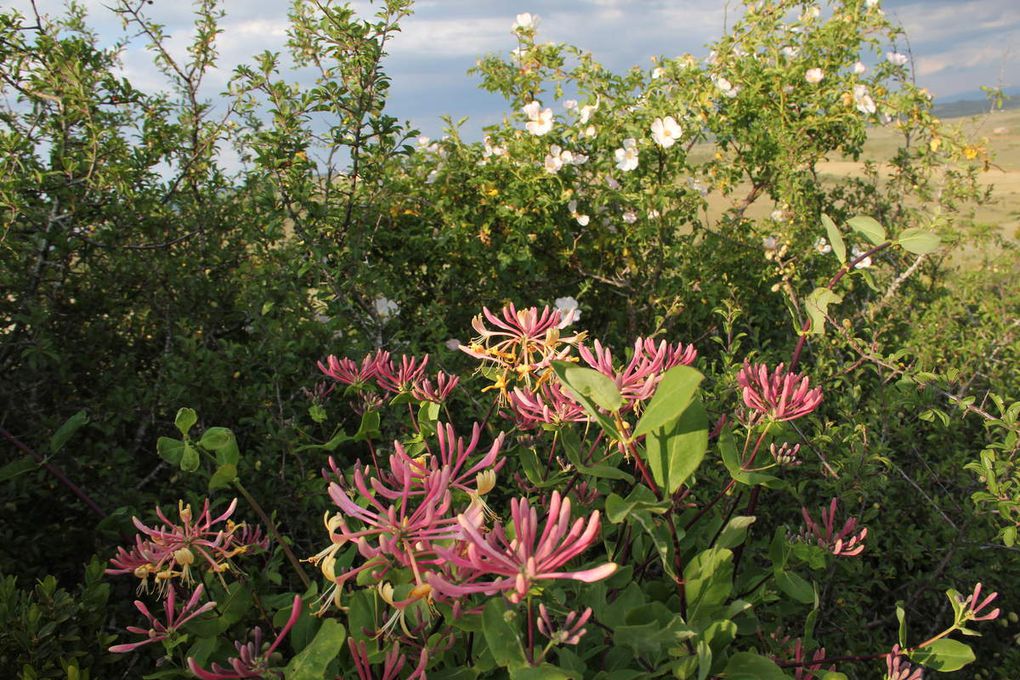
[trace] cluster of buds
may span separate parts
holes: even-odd
[[[580,615],[576,612],[570,611],[561,625],[554,625],[544,604],[539,604],[539,615],[537,619],[537,627],[539,632],[550,640],[551,644],[577,645],[587,631],[585,625],[592,615],[592,610],[589,606]]]
[[[864,541],[868,532],[867,528],[862,528],[857,532],[857,519],[852,517],[847,520],[839,531],[835,531],[835,519],[838,502],[838,498],[832,498],[829,507],[821,509],[821,523],[816,523],[811,516],[806,508],[801,508],[805,526],[801,536],[804,540],[816,542],[819,546],[827,550],[837,557],[848,557],[860,555],[864,550]]]
[[[137,642],[110,646],[109,651],[113,653],[124,653],[133,651],[142,646],[166,640],[172,640],[183,625],[215,607],[217,603],[212,601],[199,605],[204,593],[204,586],[199,585],[179,610],[176,605],[177,595],[175,589],[171,584],[167,589],[163,604],[164,612],[163,621],[154,616],[143,602],[136,600],[133,605],[149,622],[149,628],[128,626],[127,631],[143,636],[143,639]]]
[[[770,452],[776,464],[780,467],[795,467],[801,465],[803,461],[799,456],[800,444],[796,444],[792,446],[786,441],[777,447],[775,443],[770,444]]]
[[[923,670],[919,667],[914,667],[908,662],[908,658],[904,655],[899,645],[895,644],[892,648],[890,653],[885,656],[886,666],[886,674],[884,680],[923,680]]]
[[[179,522],[173,522],[157,506],[156,513],[163,525],[150,528],[134,516],[133,523],[140,533],[136,535],[135,544],[130,550],[120,547],[111,561],[113,567],[106,570],[108,574],[131,574],[140,579],[142,589],[148,589],[150,575],[154,579],[159,590],[163,590],[171,580],[178,578],[188,587],[194,583],[193,570],[204,565],[210,572],[219,575],[230,568],[230,559],[268,546],[268,539],[262,535],[261,527],[251,527],[244,523],[236,523],[229,519],[237,508],[235,498],[224,512],[215,518],[211,516],[210,503],[207,498],[201,511],[196,518],[190,506],[180,501],[178,505]]]
[[[287,621],[272,644],[264,648],[262,630],[258,627],[252,630],[246,642],[235,641],[234,645],[238,655],[227,660],[228,668],[214,662],[209,671],[199,665],[195,658],[189,656],[188,665],[192,673],[201,680],[265,679],[268,673],[273,679],[282,677],[281,672],[271,670],[271,665],[279,664],[274,654],[279,646],[296,623],[301,613],[302,603],[300,596],[295,595],[290,614]]]
[[[397,360],[382,349],[364,356],[360,363],[348,358],[339,358],[333,355],[328,356],[325,362],[317,362],[321,372],[338,383],[360,390],[373,385],[386,394],[393,396],[407,394],[420,401],[445,402],[459,383],[459,377],[439,371],[434,380],[425,375],[430,357],[426,354],[421,358],[403,355]]]

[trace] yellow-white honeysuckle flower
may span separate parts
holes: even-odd
[[[571,200],[568,204],[568,210],[573,218],[574,218],[580,226],[587,226],[590,221],[590,216],[579,212],[577,202],[576,200]]]
[[[819,83],[823,80],[824,76],[824,71],[820,68],[813,68],[808,70],[805,74],[805,79],[808,83],[815,84]]]
[[[616,167],[621,171],[628,172],[637,168],[639,161],[639,153],[637,147],[637,141],[633,138],[626,138],[623,143],[623,147],[615,150]]]
[[[543,135],[551,131],[553,124],[553,114],[551,108],[542,109],[540,101],[534,100],[523,107],[523,112],[527,115],[529,120],[526,125],[527,130],[532,134],[539,136]]]
[[[528,12],[524,12],[516,15],[512,28],[514,33],[518,33],[534,31],[537,27],[539,22],[539,16]]]
[[[671,115],[664,118],[656,118],[651,125],[652,138],[655,143],[664,148],[669,148],[682,136],[682,128]]]
[[[893,51],[891,52],[887,52],[886,57],[887,61],[895,66],[902,66],[908,63],[908,56],[904,54],[897,52]]]

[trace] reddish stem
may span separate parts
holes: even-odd
[[[107,514],[87,493],[69,479],[59,466],[49,462],[41,455],[25,444],[4,428],[0,427],[0,434],[17,448],[23,452],[31,456],[77,497],[91,510],[101,518],[106,518]]]
[[[874,247],[846,263],[841,267],[828,283],[825,287],[831,290],[836,284],[860,262],[869,257],[892,245],[892,241],[887,241]],[[809,318],[803,324],[801,330],[800,335],[792,355],[789,367],[790,372],[795,371],[798,365],[801,353],[806,342],[807,334],[811,327],[811,322]]]

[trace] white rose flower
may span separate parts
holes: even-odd
[[[863,269],[868,268],[873,264],[870,256],[863,259],[855,265],[855,269]],[[853,246],[851,250],[851,259],[856,259],[866,252],[857,246]]]
[[[555,174],[563,167],[563,160],[561,154],[561,148],[557,145],[552,145],[549,152],[546,156],[544,162],[545,171],[551,174]]]
[[[637,214],[633,211],[627,210],[629,211],[624,212],[622,216],[623,221],[627,224],[634,224],[638,218]]]
[[[574,218],[580,226],[587,226],[590,221],[590,216],[586,214],[580,213],[577,209],[577,200],[571,200],[568,204],[568,210],[573,218]]]
[[[664,69],[661,67],[657,67],[652,70],[651,75],[651,79],[659,79],[664,73]]]
[[[536,30],[539,22],[539,17],[528,12],[516,14],[512,29],[514,33],[519,33]]]
[[[651,125],[652,138],[655,143],[664,148],[669,148],[679,139],[682,134],[682,128],[671,115],[664,118],[656,118]]]
[[[887,52],[886,57],[887,61],[895,66],[904,66],[908,61],[908,57],[904,54],[896,52]]]
[[[875,114],[877,110],[877,106],[871,97],[865,85],[855,85],[853,89],[853,98],[857,109],[862,113],[869,115]]]
[[[832,246],[830,245],[825,237],[821,237],[815,241],[814,247],[817,251],[822,254],[826,254],[832,252]]]
[[[857,75],[862,75],[867,72],[867,68],[861,61],[856,61],[852,68],[853,73]]]
[[[580,320],[581,314],[578,301],[570,296],[558,298],[554,301],[554,305],[561,314],[561,321],[558,328],[564,328]]]
[[[626,138],[623,143],[623,147],[615,151],[616,166],[620,171],[628,172],[637,168],[639,160],[639,154],[636,139],[632,138]]]
[[[551,108],[541,109],[541,103],[536,100],[531,102],[523,107],[524,113],[528,116],[529,120],[526,126],[527,130],[532,134],[539,136],[543,135],[551,131],[553,124],[553,114]]]
[[[824,76],[824,71],[820,68],[813,68],[808,70],[805,74],[805,79],[808,83],[815,84],[819,83],[823,80]]]
[[[399,307],[396,302],[383,296],[377,296],[374,301],[374,308],[380,320],[385,321],[390,318],[399,314]]]
[[[712,82],[723,95],[728,98],[733,98],[739,93],[739,87],[735,86],[727,79],[721,76],[712,76]]]
[[[781,49],[782,54],[788,58],[792,59],[797,57],[800,53],[800,49],[796,47],[792,46],[786,46]]]

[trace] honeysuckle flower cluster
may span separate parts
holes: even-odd
[[[136,517],[131,518],[139,533],[135,538],[135,545],[129,550],[120,546],[111,561],[112,567],[105,571],[109,574],[131,574],[141,580],[140,588],[148,589],[150,575],[159,589],[166,588],[174,578],[189,586],[195,582],[193,571],[202,567],[218,575],[230,569],[231,559],[256,549],[268,548],[268,540],[262,535],[261,528],[233,522],[229,519],[236,509],[237,499],[233,500],[223,513],[214,518],[211,513],[210,502],[207,498],[201,511],[196,517],[189,505],[178,502],[178,522],[171,521],[158,506],[155,511],[162,525],[153,527],[145,525]]]
[[[190,671],[201,680],[265,679],[267,673],[276,678],[282,677],[282,671],[272,671],[271,662],[274,653],[298,620],[302,609],[302,601],[299,595],[295,595],[287,621],[271,645],[264,649],[262,629],[257,627],[252,630],[246,642],[235,641],[234,645],[238,655],[229,659],[227,663],[229,667],[224,667],[217,663],[212,664],[210,670],[203,668],[194,657],[188,657],[188,666]]]
[[[789,421],[805,416],[815,410],[823,399],[821,388],[811,389],[809,378],[796,373],[787,372],[783,364],[779,364],[771,373],[764,364],[752,365],[746,361],[738,374],[737,381],[742,390],[743,401],[751,413],[752,421],[762,418],[775,421]]]
[[[651,398],[664,373],[675,366],[692,364],[698,354],[694,346],[681,343],[672,344],[663,340],[657,344],[652,338],[637,338],[634,343],[632,357],[625,366],[618,367],[614,365],[612,351],[596,340],[590,349],[583,344],[578,347],[578,353],[582,363],[612,379],[626,403],[622,411],[632,410],[641,402]]]
[[[434,380],[426,375],[429,358],[427,354],[420,358],[404,355],[398,360],[393,359],[390,353],[382,349],[368,354],[358,363],[348,357],[340,358],[330,354],[324,362],[319,361],[317,365],[321,372],[338,383],[360,390],[373,385],[388,395],[407,394],[420,401],[445,402],[458,385],[459,377],[438,370]],[[454,346],[450,340],[447,344],[452,349],[460,346],[458,340]]]
[[[574,611],[569,612],[561,625],[554,624],[544,604],[539,604],[539,615],[536,622],[538,631],[550,640],[551,644],[577,645],[587,631],[585,625],[592,615],[592,610],[589,606],[580,614]]]
[[[111,646],[108,651],[115,653],[131,652],[145,645],[172,639],[183,625],[216,607],[216,602],[210,601],[203,604],[199,604],[204,594],[204,585],[199,585],[178,611],[177,604],[177,594],[174,585],[169,585],[163,603],[163,620],[156,618],[142,601],[136,600],[133,605],[149,622],[149,628],[133,626],[126,627],[129,632],[144,636],[141,641]]]
[[[560,334],[560,329],[568,325],[573,315],[546,307],[539,311],[537,307],[519,310],[511,303],[497,315],[487,308],[471,322],[478,335],[469,345],[460,347],[464,352],[501,370],[498,378],[490,389],[495,389],[506,399],[509,389],[518,384],[532,389],[548,379],[551,362],[568,356],[576,344],[584,338],[584,333],[566,336]]]
[[[850,557],[860,555],[864,550],[864,540],[868,533],[867,527],[857,530],[858,519],[852,517],[848,518],[840,530],[835,531],[835,520],[838,503],[838,498],[832,498],[828,508],[821,509],[821,522],[816,524],[806,508],[802,508],[802,515],[805,526],[801,536],[806,540],[816,543],[838,557]]]
[[[923,680],[923,669],[919,667],[914,667],[910,664],[908,658],[897,643],[892,648],[889,654],[885,656],[886,666],[886,674],[884,680]]]

